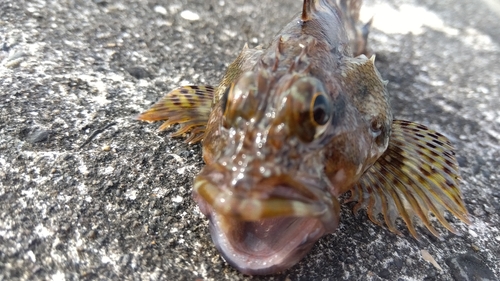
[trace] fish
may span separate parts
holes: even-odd
[[[387,81],[383,80],[375,65],[375,59],[366,43],[371,22],[361,23],[359,19],[361,0],[304,0],[301,12],[274,37],[267,47],[250,48],[245,44],[240,54],[229,66],[219,85],[189,85],[174,89],[137,117],[144,121],[165,121],[159,129],[163,130],[175,124],[180,127],[171,136],[187,136],[187,143],[201,143],[204,166],[193,181],[193,197],[201,212],[208,218],[211,236],[216,248],[229,264],[246,275],[266,275],[283,271],[298,263],[321,237],[335,232],[340,224],[341,204],[352,202],[354,212],[364,209],[372,222],[400,235],[396,220],[402,219],[411,235],[419,239],[418,225],[424,225],[433,236],[440,237],[440,233],[431,222],[433,217],[449,231],[459,234],[444,216],[447,211],[466,224],[471,222],[459,187],[461,179],[453,145],[444,135],[418,123],[394,119],[387,89]]]

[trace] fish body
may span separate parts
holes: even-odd
[[[194,181],[193,196],[203,214],[208,217],[213,241],[228,263],[247,274],[271,274],[291,267],[305,255],[319,238],[336,230],[340,217],[339,195],[351,192],[349,201],[357,201],[355,210],[365,207],[370,219],[377,224],[386,225],[392,232],[400,233],[394,222],[399,216],[404,220],[411,234],[418,238],[413,222],[416,217],[435,235],[440,235],[429,222],[429,214],[433,213],[445,227],[456,232],[443,216],[447,210],[468,224],[469,220],[459,189],[458,168],[450,142],[442,135],[419,124],[393,119],[385,83],[374,65],[374,57],[366,58],[367,25],[358,28],[359,0],[304,0],[303,11],[274,38],[266,49],[244,47],[237,59],[232,63],[218,86],[185,86],[174,90],[138,117],[145,121],[167,120],[161,129],[175,123],[182,124],[175,136],[190,132],[189,142],[202,141],[203,157],[206,164]],[[384,222],[380,221],[378,214],[383,214]]]

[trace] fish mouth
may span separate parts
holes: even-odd
[[[296,186],[284,185],[282,179],[278,185],[258,185],[258,195],[238,192],[233,189],[225,189],[223,185],[217,185],[203,175],[199,175],[195,180],[194,197],[202,212],[209,218],[211,236],[218,250],[228,263],[243,273],[251,275],[263,275],[275,273],[286,269],[292,266],[305,256],[317,240],[326,234],[334,231],[338,227],[340,208],[336,198],[317,198],[321,193],[316,192],[310,193]],[[263,195],[262,189],[266,191]]]
[[[243,273],[250,275],[264,275],[279,272],[288,268],[295,264],[307,254],[317,240],[325,234],[325,229],[322,223],[318,219],[286,217],[280,218],[265,219],[258,221],[243,221],[239,220],[213,212],[210,216],[210,229],[211,235],[216,247],[228,263]]]

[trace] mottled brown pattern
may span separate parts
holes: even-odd
[[[428,218],[431,212],[449,231],[456,232],[443,216],[446,210],[468,224],[468,216],[459,189],[458,167],[451,144],[446,137],[421,125],[407,121],[393,120],[385,82],[374,65],[375,57],[367,58],[367,25],[361,27],[358,22],[361,0],[304,0],[303,11],[274,38],[267,49],[245,47],[229,68],[217,87],[201,86],[185,86],[172,91],[138,118],[146,121],[167,120],[160,129],[179,122],[182,127],[171,136],[177,136],[191,131],[189,142],[203,140],[203,157],[206,165],[195,179],[193,195],[201,211],[209,219],[213,242],[228,262],[246,274],[268,274],[288,268],[300,260],[321,236],[336,231],[340,216],[339,196],[351,190],[351,201],[358,201],[353,211],[366,208],[370,220],[379,225],[385,224],[392,232],[401,234],[394,221],[400,216],[413,236],[418,237],[414,224],[420,220],[434,236],[440,235]]]
[[[177,123],[181,124],[181,128],[169,136],[181,136],[191,131],[191,133],[185,142],[196,142],[202,139],[211,109],[214,92],[213,86],[182,86],[170,92],[149,109],[138,116],[138,120],[149,121],[167,120],[160,126],[159,131],[164,130]]]
[[[394,233],[400,233],[395,228],[395,213],[399,212],[413,236],[419,237],[414,228],[413,216],[417,216],[431,232],[439,238],[439,234],[430,223],[427,213],[432,213],[447,228],[453,232],[457,231],[444,219],[444,211],[447,210],[466,223],[470,222],[458,188],[459,183],[458,166],[451,150],[450,142],[443,136],[430,130],[425,126],[405,121],[395,121],[392,126],[393,132],[389,146],[384,154],[367,172],[354,187],[349,201],[358,201],[355,210],[367,205],[370,219],[374,220],[375,214],[384,214],[386,224]],[[375,196],[371,196],[368,201],[360,195],[366,192],[373,193],[370,188],[379,186],[396,191],[397,197],[402,198],[409,202],[409,206],[401,205],[396,202],[389,201],[381,206],[374,205]],[[388,185],[384,184],[388,179],[392,182]],[[379,183],[374,185],[374,181]],[[377,196],[381,196],[379,191]]]

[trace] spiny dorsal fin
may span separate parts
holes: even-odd
[[[303,8],[301,18],[302,21],[305,22],[310,21],[312,18],[312,8],[313,2],[316,0],[304,0],[303,4]]]
[[[469,224],[470,220],[458,187],[460,179],[457,164],[451,144],[446,137],[419,124],[400,120],[395,120],[392,125],[392,131],[388,149],[362,177],[359,182],[351,191],[351,198],[347,201],[359,201],[354,208],[355,213],[361,208],[366,207],[369,218],[376,224],[383,225],[376,216],[383,214],[386,226],[393,232],[400,234],[394,224],[398,216],[403,218],[412,236],[419,238],[412,221],[415,216],[419,218],[432,234],[439,238],[439,234],[429,221],[429,213],[433,213],[440,223],[453,233],[458,233],[447,221],[444,217],[444,211],[448,211],[464,222]]]
[[[165,95],[162,99],[157,102],[146,111],[140,114],[137,119],[144,121],[155,121],[166,120],[159,128],[160,131],[164,130],[174,124],[178,123],[181,125],[180,129],[170,135],[171,137],[180,136],[190,131],[192,132],[185,142],[192,143],[200,141],[203,137],[204,133],[209,117],[211,110],[211,106],[214,94],[214,87],[210,86],[183,86],[175,89]]]

